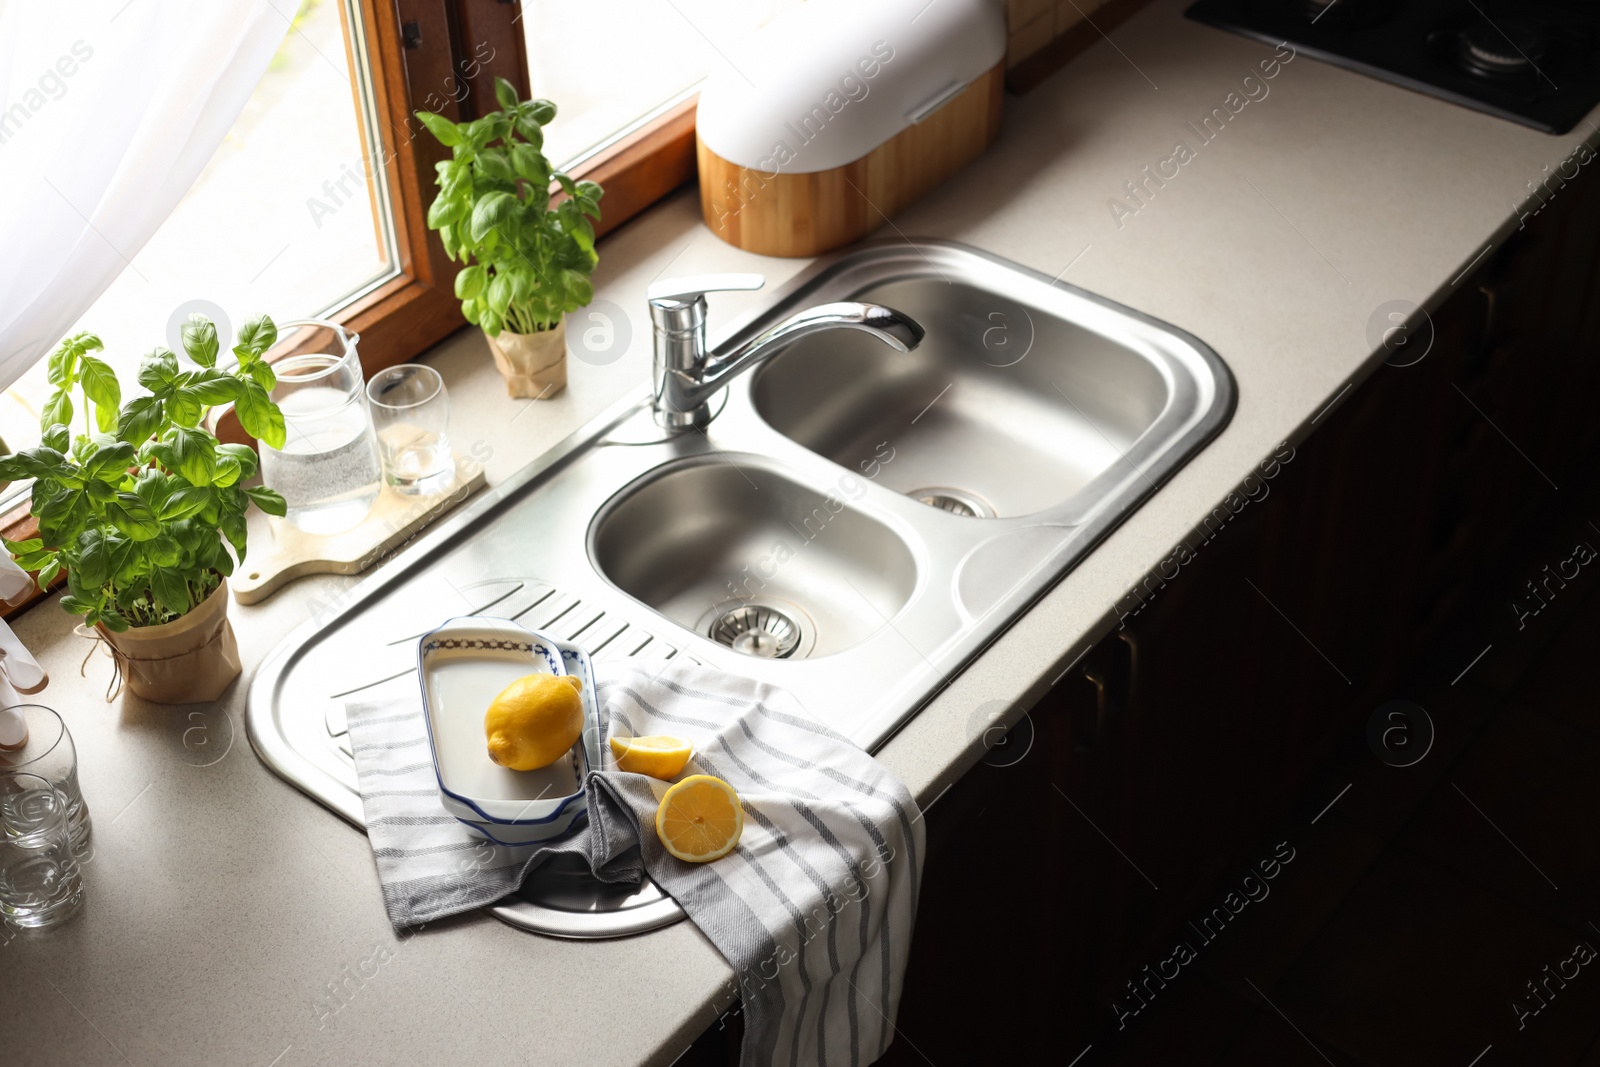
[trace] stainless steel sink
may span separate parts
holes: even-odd
[[[623,401],[523,471],[444,522],[354,589],[342,607],[297,629],[265,661],[250,688],[247,717],[252,743],[267,765],[354,823],[362,820],[342,701],[380,686],[414,688],[414,636],[448,616],[481,611],[575,639],[604,663],[684,657],[787,687],[815,714],[869,750],[874,750],[1228,421],[1235,393],[1225,365],[1199,340],[1149,317],[962,245],[894,240],[821,260],[776,294],[771,306],[729,332],[735,344],[802,308],[835,300],[874,300],[912,314],[928,332],[919,349],[901,354],[846,332],[804,339],[731,387],[705,432],[665,433],[652,420],[647,389]],[[494,912],[510,923],[564,937],[614,936],[671,922],[682,914],[650,885],[622,893],[565,867],[539,873]]]
[[[713,460],[697,459],[654,471],[603,509],[593,525],[592,555],[601,574],[623,590],[685,628],[741,651],[776,658],[829,655],[860,643],[902,609],[915,589],[918,571],[910,548],[884,522],[806,487],[753,456],[728,456]]]
[[[935,275],[871,285],[852,298],[891,306],[916,318],[928,335],[912,353],[891,353],[870,337],[849,332],[803,339],[759,370],[752,392],[757,412],[773,427],[808,448],[854,470],[885,440],[894,448],[895,462],[884,466],[879,484],[898,491],[966,501],[979,507],[948,509],[983,517],[1032,515],[1073,499],[1105,474],[1166,411],[1176,383],[1122,334],[1107,336],[1071,320],[1072,309],[1018,303],[1007,286],[1001,293]],[[1041,290],[1029,298],[1070,305],[1071,295]]]

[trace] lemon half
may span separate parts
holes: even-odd
[[[710,775],[693,775],[669,788],[661,800],[656,817],[656,829],[661,842],[673,856],[688,862],[707,862],[724,856],[736,846],[742,833],[744,815],[737,792],[726,782]]]

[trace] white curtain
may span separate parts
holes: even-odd
[[[179,202],[232,126],[291,26],[297,0],[0,0],[0,389],[7,387],[52,347],[121,273]],[[195,250],[198,257],[226,257],[227,234],[218,234],[214,246]]]

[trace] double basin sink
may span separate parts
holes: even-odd
[[[730,385],[706,428],[670,434],[656,426],[647,396],[629,398],[431,532],[288,637],[265,661],[250,689],[247,719],[254,748],[275,771],[359,826],[362,816],[342,702],[415,687],[414,638],[447,617],[473,613],[503,617],[577,641],[602,664],[682,657],[788,688],[817,716],[870,751],[881,744],[1227,422],[1235,393],[1226,367],[1203,342],[1147,316],[968,247],[936,241],[874,243],[816,263],[728,338],[735,345],[804,307],[837,300],[873,301],[911,315],[927,334],[915,350],[898,354],[867,335],[842,330],[803,338]],[[494,913],[518,926],[566,937],[616,936],[671,922],[681,913],[652,887],[603,887],[577,868],[544,867]]]

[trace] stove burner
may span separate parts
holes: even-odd
[[[1536,26],[1512,20],[1503,20],[1493,24],[1477,23],[1462,30],[1457,39],[1457,59],[1464,71],[1487,78],[1525,78],[1537,75],[1539,63],[1549,52],[1551,41],[1549,35]]]
[[[1288,55],[1310,57],[1552,134],[1566,134],[1600,102],[1600,0],[1360,0],[1195,0],[1186,12],[1189,18],[1253,38],[1277,50],[1280,66]]]

